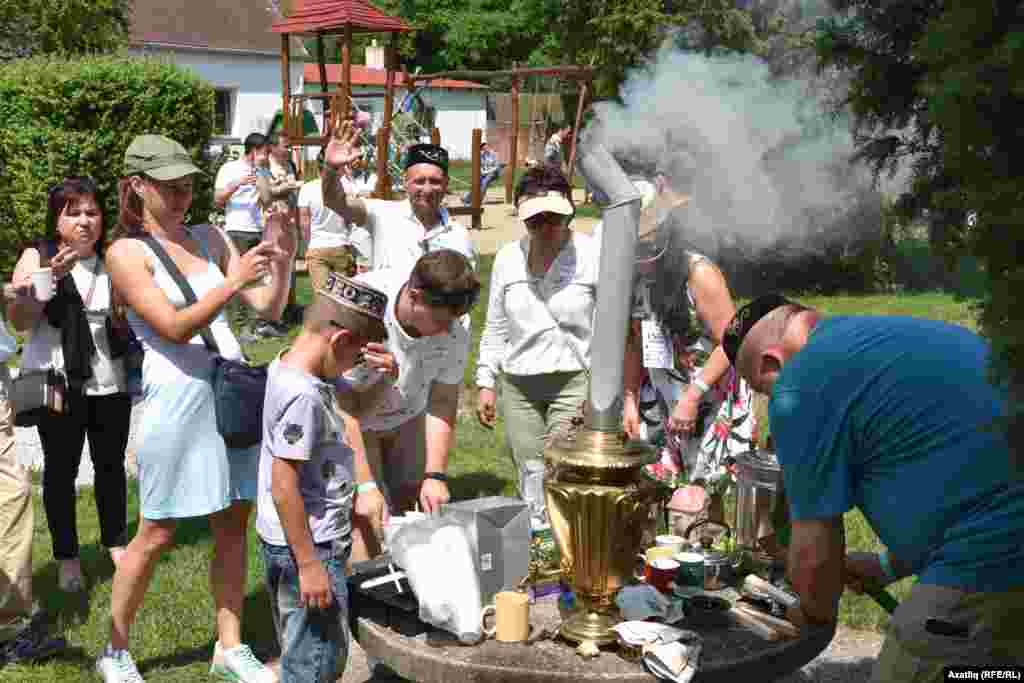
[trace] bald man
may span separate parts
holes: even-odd
[[[844,582],[857,590],[868,584],[883,585],[914,574],[919,581],[895,613],[872,680],[879,682],[943,681],[943,666],[1024,665],[1020,626],[1024,608],[1024,479],[1014,471],[1004,433],[993,425],[1006,411],[1006,397],[986,380],[990,349],[984,340],[964,328],[931,320],[889,316],[825,316],[777,295],[767,295],[740,309],[727,328],[722,342],[729,359],[757,391],[770,395],[769,416],[793,520],[787,572],[801,599],[802,616],[813,623],[834,621]],[[859,507],[887,549],[880,553],[846,553],[842,514]]]

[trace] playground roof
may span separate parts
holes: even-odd
[[[272,31],[279,33],[322,34],[326,35],[339,32],[346,26],[350,26],[353,32],[370,32],[374,33],[395,32],[407,32],[413,29],[400,18],[391,16],[364,0],[296,0],[294,10],[289,16],[272,24]]]
[[[386,70],[352,64],[351,69],[351,85],[356,86],[385,86]],[[425,84],[425,87],[463,89],[487,89],[486,85],[468,81],[449,79],[439,79]],[[307,86],[318,84],[320,80],[318,65],[313,63],[305,63],[304,68],[304,81]],[[325,64],[328,84],[337,84],[341,82],[341,64]],[[403,87],[407,85],[403,80],[401,72],[394,72],[394,83],[396,87]]]

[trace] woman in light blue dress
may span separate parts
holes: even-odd
[[[216,542],[210,570],[218,633],[211,672],[239,681],[269,683],[276,679],[241,640],[241,619],[246,573],[246,530],[256,493],[258,446],[244,450],[228,449],[217,430],[212,385],[214,358],[198,334],[208,325],[223,357],[239,360],[243,354],[223,315],[224,306],[236,295],[263,317],[279,318],[288,298],[291,265],[295,247],[294,237],[277,229],[275,242],[263,242],[241,257],[221,230],[209,225],[185,226],[184,218],[191,205],[194,177],[200,172],[181,145],[163,136],[146,135],[135,138],[125,154],[125,176],[120,187],[122,237],[109,248],[108,263],[114,288],[129,309],[129,322],[146,351],[143,365],[144,415],[136,443],[142,520],[118,566],[112,589],[112,627],[110,643],[96,662],[107,683],[142,680],[128,650],[129,630],[161,555],[172,545],[177,519],[207,516]],[[188,281],[198,300],[191,306],[152,249],[134,236],[146,233],[156,239]],[[269,286],[260,283],[269,272],[273,280]]]

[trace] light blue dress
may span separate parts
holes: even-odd
[[[145,350],[142,372],[144,410],[136,447],[142,516],[147,519],[172,519],[203,516],[225,509],[233,500],[256,500],[260,443],[248,449],[228,449],[216,428],[214,397],[211,384],[215,359],[198,334],[185,344],[175,343],[160,336],[148,323],[129,310],[128,321]],[[218,266],[209,259],[208,242],[212,228],[206,224],[189,228],[210,264],[206,271],[188,276],[188,281],[198,299],[223,282],[224,277]],[[241,361],[243,354],[222,310],[209,326],[223,357]],[[184,297],[155,253],[144,244],[154,268],[154,279],[174,306],[180,309],[186,306]]]

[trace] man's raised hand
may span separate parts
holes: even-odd
[[[363,156],[363,150],[361,144],[359,129],[349,120],[344,120],[339,125],[334,126],[330,141],[325,151],[324,161],[328,166],[336,169],[354,162]]]

